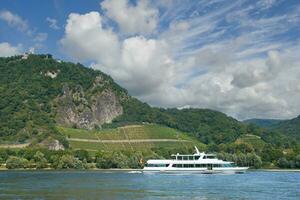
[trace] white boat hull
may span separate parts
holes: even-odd
[[[175,173],[192,173],[207,174],[224,173],[228,174],[239,173],[245,173],[248,168],[249,167],[242,167],[224,168],[216,168],[212,169],[202,168],[177,168],[167,167],[163,168],[154,167],[156,168],[150,167],[146,167],[141,171],[146,172],[156,172]]]

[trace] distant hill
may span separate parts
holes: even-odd
[[[284,134],[294,138],[300,139],[300,114],[298,117],[289,120],[285,120],[265,119],[253,119],[245,120],[244,122],[248,124],[252,124],[256,125],[260,127],[267,128],[276,131],[278,131]]]
[[[254,124],[258,126],[268,128],[274,126],[274,125],[279,123],[285,120],[269,119],[247,119],[249,120],[245,120],[242,122],[249,124]]]
[[[277,130],[283,133],[292,137],[294,137],[300,140],[300,114],[299,116],[290,120],[285,120],[278,123],[272,125],[271,128],[275,130]]]

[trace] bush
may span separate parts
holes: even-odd
[[[281,168],[289,168],[290,166],[289,162],[286,158],[282,157],[283,158],[279,158],[277,162],[277,165]]]
[[[11,156],[7,159],[6,164],[6,168],[10,169],[14,169],[27,168],[29,165],[29,161],[27,159],[14,156]]]
[[[36,164],[36,168],[39,169],[48,167],[48,162],[44,156],[44,154],[42,152],[38,151],[37,151],[34,156],[34,160]]]
[[[82,161],[86,160],[87,162],[91,162],[92,160],[92,159],[89,154],[88,151],[80,149],[81,150],[77,150],[74,152],[74,156],[80,160]]]
[[[86,167],[86,166],[83,162],[71,155],[63,155],[60,159],[57,166],[58,169],[85,169]]]
[[[123,154],[124,153],[118,152],[113,152],[99,151],[96,155],[96,164],[97,168],[101,168],[105,169],[112,168],[128,168],[128,157]]]

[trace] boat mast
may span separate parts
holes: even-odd
[[[200,155],[200,153],[197,147],[195,145],[194,147],[197,155]]]

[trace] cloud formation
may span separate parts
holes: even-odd
[[[2,42],[4,43],[0,43],[0,57],[7,57],[16,55],[20,54],[22,46],[20,45],[16,46],[12,46],[12,45],[6,42]]]
[[[0,19],[1,19],[8,23],[10,26],[15,27],[20,31],[25,32],[29,34],[30,34],[29,27],[27,21],[24,20],[20,17],[18,15],[6,10],[2,11],[0,11]]]
[[[149,2],[145,0],[138,1],[135,6],[129,4],[128,0],[104,0],[101,4],[102,9],[106,12],[107,16],[117,22],[121,30],[126,34],[149,34],[156,30],[158,15],[158,10],[151,7]]]
[[[55,30],[59,30],[60,28],[57,23],[57,20],[53,18],[47,17],[46,20],[48,23],[50,28],[54,29]]]
[[[257,1],[254,5],[244,1],[207,1],[182,3],[182,1],[174,1],[167,3],[150,4],[146,1],[138,1],[135,6],[126,1],[105,0],[101,5],[104,15],[99,12],[91,12],[84,14],[73,13],[69,15],[61,43],[65,51],[75,59],[81,61],[90,61],[94,63],[92,67],[99,69],[109,74],[132,94],[144,101],[156,106],[169,107],[194,107],[209,108],[221,111],[240,119],[253,118],[290,118],[300,115],[300,88],[298,81],[300,74],[300,60],[294,52],[300,52],[300,42],[298,25],[300,21],[299,8],[291,7],[290,12],[274,14],[272,10],[274,6],[280,6],[280,2],[274,1]],[[112,24],[107,22],[107,17],[116,22],[120,29],[116,29]]]
[[[43,41],[47,40],[48,36],[48,34],[46,33],[37,33],[34,39],[34,41],[39,42],[43,42]]]

